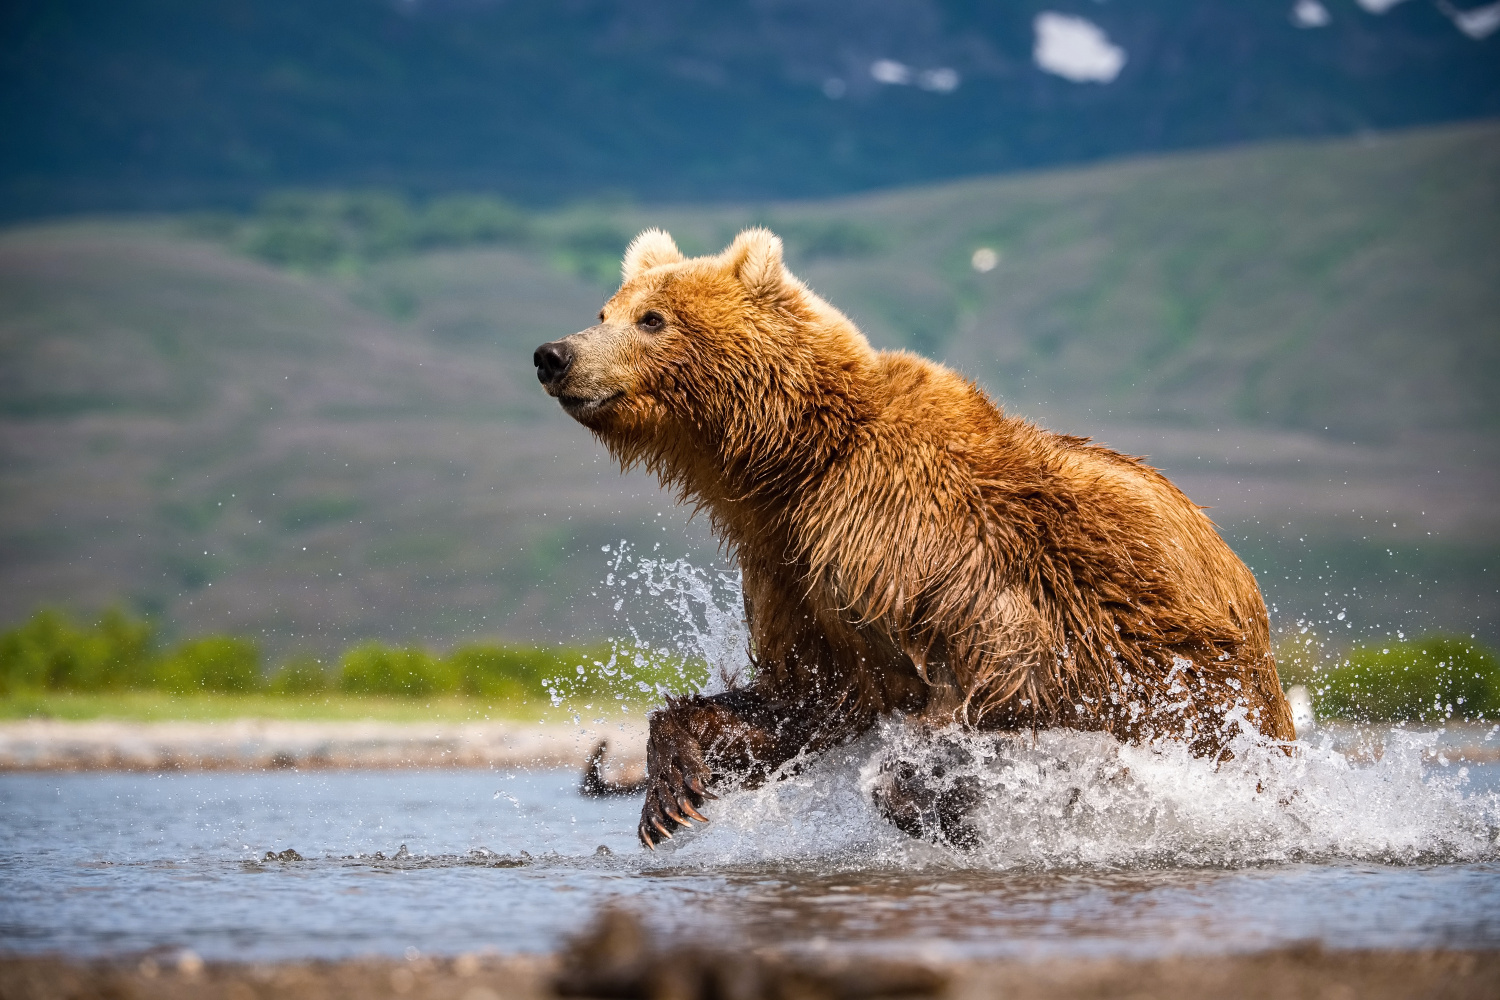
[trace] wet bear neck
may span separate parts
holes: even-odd
[[[800,498],[808,496],[860,436],[861,426],[878,417],[886,391],[878,356],[849,321],[836,314],[829,318],[809,309],[794,315],[764,316],[747,330],[704,337],[705,350],[691,357],[687,366],[693,377],[664,381],[655,391],[660,416],[642,439],[609,442],[625,464],[643,464],[684,501],[708,512],[717,534],[733,547],[747,540],[784,532]],[[756,343],[755,351],[732,351],[723,346],[735,340]]]
[[[796,363],[763,370],[763,374],[728,378],[716,397],[726,403],[700,439],[701,461],[693,494],[712,508],[738,514],[750,508],[762,514],[757,520],[781,521],[801,496],[808,495],[858,438],[861,427],[879,414],[881,393],[873,352],[836,335],[804,339],[804,352]]]

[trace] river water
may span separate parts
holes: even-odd
[[[788,780],[709,803],[713,822],[649,854],[634,843],[637,799],[583,800],[570,773],[542,770],[0,775],[0,950],[98,956],[187,947],[206,957],[269,959],[378,954],[549,951],[605,904],[625,904],[665,934],[804,949],[841,948],[930,958],[1226,952],[1315,939],[1331,947],[1500,946],[1500,768],[1434,761],[1438,734],[1390,733],[1378,760],[1353,760],[1326,743],[1306,742],[1295,755],[1247,744],[1218,767],[1170,747],[1126,747],[1098,735],[1058,732],[982,746],[972,766],[985,791],[977,814],[981,846],[960,851],[906,837],[881,819],[868,796],[880,762],[903,735],[888,730],[832,754]],[[290,848],[304,860],[265,860]]]

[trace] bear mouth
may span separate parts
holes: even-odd
[[[596,414],[619,399],[624,395],[623,391],[617,391],[604,396],[591,398],[568,395],[564,394],[557,397],[564,410],[576,419]]]

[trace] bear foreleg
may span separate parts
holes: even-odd
[[[692,696],[670,699],[666,707],[651,714],[647,754],[646,795],[637,834],[648,849],[673,836],[672,830],[690,827],[689,818],[707,822],[700,810],[708,799],[716,798],[711,788],[735,781],[741,788],[758,786],[801,752],[820,743],[816,729],[802,721],[817,715],[780,705],[750,689],[739,689],[710,696]]]

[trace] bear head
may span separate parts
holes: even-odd
[[[845,435],[870,404],[876,354],[854,325],[785,269],[781,239],[763,228],[745,230],[719,255],[686,259],[667,232],[646,229],[630,244],[623,261],[622,285],[601,310],[597,325],[538,348],[533,356],[539,381],[572,417],[590,429],[623,465],[645,464],[663,479],[701,497],[762,489],[802,475]]]

